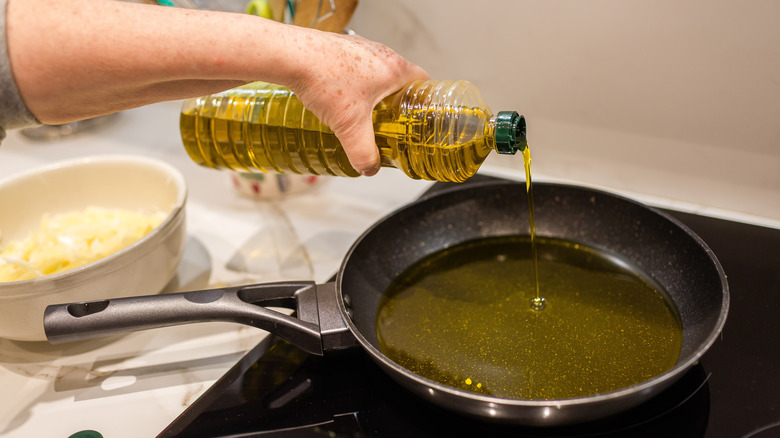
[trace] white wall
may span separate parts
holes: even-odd
[[[467,79],[479,86],[493,110],[514,109],[527,117],[535,174],[679,201],[778,220],[780,216],[780,1],[697,0],[681,1],[579,0],[491,0],[482,2],[457,0],[362,0],[350,25],[360,35],[385,43],[424,68],[436,79]],[[522,159],[491,158],[489,164],[520,169]]]

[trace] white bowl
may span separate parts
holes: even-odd
[[[139,241],[111,255],[72,270],[24,281],[0,282],[0,337],[25,341],[46,341],[43,325],[43,316],[46,305],[157,293],[163,290],[175,274],[182,255],[186,235],[185,224],[186,183],[180,172],[164,162],[144,157],[107,155],[84,158],[57,163],[0,181],[0,243],[24,239],[39,228],[43,213],[54,214],[82,210],[89,206],[165,212],[167,216],[162,223]]]

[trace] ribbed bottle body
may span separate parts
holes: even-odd
[[[289,89],[276,85],[256,83],[215,94],[185,101],[180,118],[180,128],[183,143],[190,157],[197,163],[208,167],[233,169],[233,170],[345,176],[359,176],[358,172],[351,167],[344,151],[332,131],[305,108]]]
[[[399,168],[411,177],[432,180],[461,182],[474,175],[492,149],[492,135],[491,112],[478,89],[467,81],[417,81],[381,102],[375,111],[374,128],[383,163]]]
[[[350,164],[342,147],[332,131],[307,110],[290,90],[276,85],[256,83],[223,92],[186,101],[182,109],[180,126],[183,143],[190,157],[196,162],[204,166],[242,171],[283,172],[354,177],[360,175]],[[475,173],[493,147],[491,113],[478,90],[470,83],[463,81],[417,81],[385,99],[374,109],[373,118],[376,141],[380,151],[382,166],[399,168],[412,178],[419,179],[462,182]]]

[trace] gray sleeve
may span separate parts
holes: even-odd
[[[5,25],[6,19],[6,6],[7,0],[0,0],[0,142],[5,136],[5,130],[10,129],[39,125],[40,124],[29,111],[20,96],[12,73],[8,56]]]

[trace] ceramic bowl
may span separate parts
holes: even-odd
[[[175,274],[182,255],[186,235],[185,222],[186,184],[181,173],[166,163],[146,157],[106,155],[64,161],[13,176],[0,182],[0,243],[24,239],[38,229],[43,215],[79,211],[91,206],[153,212],[160,211],[167,215],[163,222],[137,242],[101,259],[71,270],[34,279],[0,283],[0,337],[23,341],[44,341],[43,316],[46,305],[162,292]]]

